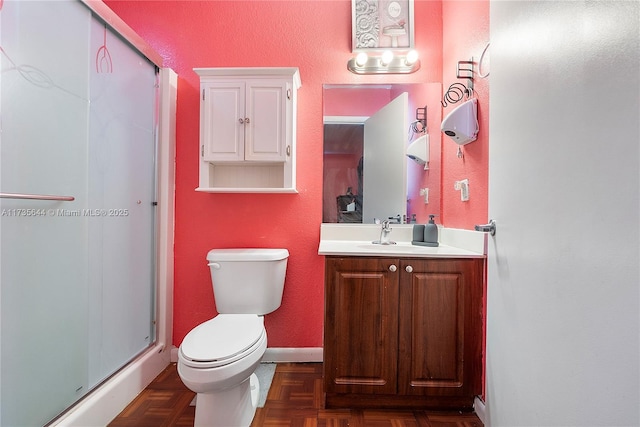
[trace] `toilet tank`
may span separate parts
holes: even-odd
[[[269,313],[277,309],[281,304],[285,279],[287,262],[289,254],[287,249],[259,248],[236,249],[213,249],[208,252],[207,259],[211,274],[215,302],[218,313],[225,314],[256,314],[261,315]]]

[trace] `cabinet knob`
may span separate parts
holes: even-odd
[[[396,265],[393,264],[389,266],[389,271],[393,272],[397,271],[397,269]]]
[[[413,271],[413,267],[410,265],[408,265],[405,267],[405,271],[409,273],[412,273]]]
[[[244,124],[244,119],[243,118],[239,118],[239,122],[240,124]]]
[[[245,118],[245,124],[249,124],[250,123],[250,119],[248,118],[249,117]]]

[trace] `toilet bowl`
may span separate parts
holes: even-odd
[[[263,315],[272,312],[280,306],[285,276],[288,251],[283,249],[219,249],[210,251],[207,255],[214,289],[214,297],[219,315],[197,326],[186,335],[178,350],[178,373],[185,386],[197,393],[194,427],[249,427],[255,414],[259,393],[259,381],[254,373],[264,354],[268,344]]]
[[[191,390],[197,393],[195,422],[194,426],[228,427],[237,426],[249,426],[255,414],[259,392],[259,384],[254,373],[262,358],[267,346],[267,338],[262,317],[257,315],[227,314],[218,316],[198,326],[188,334],[180,347],[178,355],[178,373],[185,385]]]

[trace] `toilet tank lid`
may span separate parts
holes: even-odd
[[[226,249],[213,249],[208,252],[207,256],[207,260],[211,262],[226,261],[269,261],[282,260],[288,258],[289,254],[288,249],[264,248],[228,248]]]

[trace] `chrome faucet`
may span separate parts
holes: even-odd
[[[400,214],[396,215],[398,216],[390,217],[388,217],[389,220],[394,222],[395,223],[400,224],[402,223],[402,219]]]
[[[388,245],[392,245],[397,243],[395,242],[390,240],[389,235],[392,230],[390,226],[390,221],[385,219],[382,223],[381,232],[379,240],[371,242],[374,244]]]

